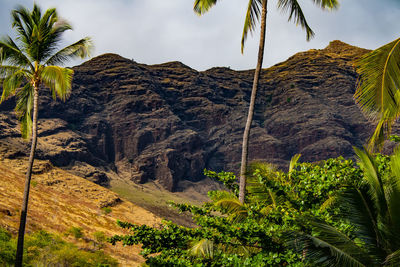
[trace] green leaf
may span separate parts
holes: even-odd
[[[400,38],[399,38],[365,55],[355,63],[357,71],[360,75],[357,88],[354,97],[356,102],[365,116],[369,119],[375,122],[379,122],[374,134],[370,140],[370,147],[379,146],[390,134],[393,123],[400,114],[400,49]]]

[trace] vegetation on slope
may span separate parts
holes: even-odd
[[[30,234],[25,237],[24,255],[23,266],[84,266],[88,267],[109,266],[109,267],[118,266],[118,262],[114,259],[98,249],[86,250],[79,249],[76,245],[66,242],[58,235],[51,234],[42,230],[37,232]],[[15,261],[16,245],[16,239],[12,238],[11,234],[4,229],[0,227],[0,266],[13,266]]]
[[[115,224],[117,219],[132,221],[139,224],[155,225],[162,222],[157,216],[135,205],[107,189],[68,172],[54,167],[47,161],[36,160],[33,171],[30,210],[31,215],[27,225],[27,232],[32,233],[42,230],[52,234],[62,236],[65,241],[71,242],[81,249],[93,249],[101,232],[106,237],[125,232]],[[18,222],[19,204],[22,197],[24,174],[26,163],[25,159],[5,159],[0,157],[0,225],[14,235],[18,228]],[[139,255],[140,247],[123,248],[119,246],[113,247],[105,242],[104,251],[119,261],[122,266],[138,266],[145,260]],[[80,228],[82,238],[76,238],[74,228]],[[112,211],[107,214],[103,208],[107,208]]]

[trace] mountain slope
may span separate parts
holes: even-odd
[[[203,180],[202,170],[206,168],[214,170],[237,171],[240,163],[241,142],[251,89],[253,70],[235,71],[228,68],[214,68],[200,73],[179,62],[171,62],[152,66],[137,63],[114,54],[104,54],[74,68],[75,72],[72,94],[67,103],[55,102],[43,91],[41,99],[38,156],[99,184],[109,186],[111,177],[117,176],[123,179],[143,183],[154,180],[163,187],[171,191],[185,189],[187,183]],[[369,134],[371,127],[355,105],[352,96],[355,89],[356,76],[352,61],[368,51],[333,40],[326,49],[312,50],[296,54],[286,61],[262,71],[254,121],[251,133],[249,151],[250,160],[265,160],[284,168],[294,154],[301,153],[303,161],[315,161],[342,155],[349,158],[353,155],[352,146],[361,146]],[[28,144],[19,139],[18,127],[12,113],[13,99],[0,106],[0,152],[9,158],[17,158],[26,154]]]
[[[86,249],[93,249],[94,233],[101,231],[107,236],[124,233],[123,229],[119,228],[116,224],[117,219],[139,224],[156,225],[161,222],[160,218],[149,212],[121,198],[111,191],[68,172],[54,167],[47,161],[35,161],[30,198],[27,226],[27,233],[41,229],[62,235],[72,227],[79,227],[83,229],[83,240],[79,241],[69,237],[68,241],[76,243],[80,247]],[[11,160],[0,157],[0,226],[14,233],[17,232],[19,221],[19,211],[22,200],[24,180],[24,172],[26,168],[27,160]],[[139,246],[131,247],[123,247],[119,245],[113,246],[107,243],[104,250],[119,261],[124,266],[138,266],[145,261],[139,254],[140,250]],[[103,207],[111,209],[111,213],[104,212]]]

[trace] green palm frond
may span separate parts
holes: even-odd
[[[66,47],[62,49],[49,58],[46,62],[45,65],[50,65],[61,64],[71,59],[74,59],[79,57],[82,58],[89,56],[93,47],[91,39],[87,37],[82,39],[77,42]]]
[[[241,52],[243,55],[244,46],[248,33],[253,33],[256,27],[257,22],[259,21],[260,13],[261,13],[262,1],[267,1],[265,0],[249,0],[246,13],[245,19],[242,36],[241,43]]]
[[[355,226],[354,232],[359,240],[363,242],[365,247],[369,249],[371,255],[375,255],[379,258],[382,252],[379,247],[383,247],[385,240],[383,236],[382,229],[384,227],[379,221],[379,214],[375,207],[374,203],[366,189],[349,188],[342,193],[340,198],[338,201],[341,208],[341,216],[350,221],[353,226]]]
[[[0,45],[1,59],[0,64],[6,61],[9,65],[13,65],[23,67],[29,67],[34,72],[34,68],[29,59],[21,50],[9,36],[5,37],[0,40]]]
[[[305,17],[300,5],[299,4],[297,0],[279,0],[278,3],[278,9],[282,10],[284,13],[289,12],[289,16],[288,21],[295,20],[293,21],[297,24],[295,25],[300,25],[306,32],[306,38],[308,42],[315,34],[308,24]]]
[[[294,168],[298,161],[301,156],[301,154],[295,154],[291,159],[289,166],[289,172],[291,172]]]
[[[21,67],[6,65],[0,65],[0,79],[3,79],[11,75],[12,75],[18,71],[26,71],[20,68]]]
[[[390,135],[391,126],[400,114],[400,94],[399,90],[400,86],[400,38],[399,38],[365,55],[356,62],[355,66],[358,73],[360,75],[357,88],[354,97],[356,102],[365,116],[369,119],[376,122],[381,121],[376,129],[373,138],[369,139],[372,146]]]
[[[199,15],[201,15],[207,12],[211,8],[219,1],[217,0],[195,0],[194,4],[194,8],[193,8],[195,12]]]
[[[33,23],[32,19],[30,15],[30,11],[24,7],[20,5],[17,8],[11,12],[12,18],[13,19],[12,26],[14,28],[16,28],[17,32],[18,32],[21,43],[25,44],[24,48],[28,48],[27,47],[30,42],[30,37],[32,34],[33,27]]]
[[[301,154],[296,154],[291,158],[289,166],[288,175],[288,176],[290,180],[292,176],[292,172],[298,161],[301,156]]]
[[[329,196],[325,201],[324,201],[320,207],[319,211],[324,211],[335,205],[338,201],[338,196],[334,195]]]
[[[1,96],[0,103],[1,103],[6,100],[11,96],[15,94],[16,91],[24,81],[24,80],[28,75],[25,70],[11,67],[9,68],[1,68],[0,66],[0,70],[2,69],[6,71],[5,69],[8,69],[8,73],[9,75],[1,77],[3,78],[3,91]]]
[[[370,266],[371,260],[367,252],[359,246],[350,238],[335,228],[325,223],[313,220],[308,218],[307,220],[311,223],[314,232],[318,233],[318,235],[311,235],[307,233],[300,232],[291,233],[287,245],[304,254],[305,254],[306,260],[318,265],[327,266],[335,266],[339,267],[344,266],[352,266],[357,267],[366,266]]]
[[[41,75],[41,79],[46,86],[50,88],[54,99],[58,96],[63,102],[69,97],[70,93],[73,74],[73,70],[69,68],[65,68],[58,66],[47,66],[42,69]]]
[[[324,9],[326,8],[331,9],[335,9],[339,8],[339,2],[336,0],[313,0],[314,3]]]
[[[390,165],[391,163],[391,169],[392,173],[388,178],[387,184],[385,189],[386,199],[387,197],[389,219],[390,221],[386,223],[389,224],[388,228],[390,228],[390,234],[394,237],[393,240],[397,240],[397,247],[400,247],[400,228],[398,227],[400,224],[400,149],[396,148],[391,158]]]
[[[359,158],[358,163],[363,171],[366,183],[368,183],[369,193],[371,197],[374,202],[375,207],[378,211],[378,213],[383,214],[387,211],[387,203],[382,179],[378,171],[376,162],[375,161],[371,154],[358,148],[354,147],[354,150],[358,157]]]
[[[219,208],[223,213],[227,214],[232,221],[237,222],[243,221],[244,219],[248,217],[248,213],[246,205],[241,203],[238,198],[238,197],[233,194],[233,193],[226,191],[219,191],[219,194],[216,195],[212,197],[213,204],[214,206]]]
[[[400,249],[397,250],[389,255],[387,257],[385,260],[385,265],[392,266],[400,266]]]
[[[191,255],[195,256],[196,257],[200,257],[208,259],[213,259],[214,255],[214,242],[211,240],[205,239],[201,239],[203,240],[196,241],[189,250]]]
[[[16,105],[15,109],[17,116],[21,123],[21,134],[24,139],[27,139],[31,135],[32,131],[32,115],[31,117],[33,106],[33,101],[34,89],[30,83],[26,83],[24,87],[19,90],[17,90],[16,95]]]

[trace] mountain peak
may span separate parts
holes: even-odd
[[[346,55],[352,55],[357,56],[357,55],[366,53],[369,50],[355,46],[353,46],[339,40],[332,40],[327,47],[323,49],[325,52],[337,54]]]

